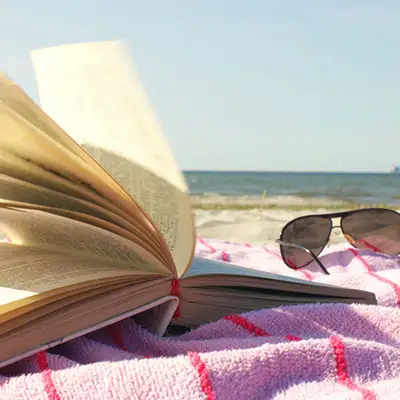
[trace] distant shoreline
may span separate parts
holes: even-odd
[[[300,171],[280,170],[225,170],[223,169],[219,170],[205,169],[203,170],[182,170],[183,173],[194,174],[206,174],[210,173],[231,174],[304,174],[327,175],[339,175],[343,174],[348,175],[387,175],[393,174],[390,170],[384,171],[309,171],[305,170]]]
[[[192,203],[192,210],[217,211],[238,211],[261,210],[277,210],[300,211],[314,211],[317,209],[321,209],[330,211],[350,210],[364,208],[388,208],[400,211],[400,205],[372,204],[371,205],[363,204],[333,205],[290,205],[268,204],[269,205],[261,204],[195,204]]]
[[[374,207],[400,210],[400,204],[371,203],[357,203],[351,202],[311,199],[307,199],[295,198],[291,196],[286,197],[268,197],[264,199],[260,196],[206,196],[190,195],[193,210],[228,211],[266,210],[310,211],[314,211],[320,209],[331,211],[349,210],[363,208],[372,208]]]

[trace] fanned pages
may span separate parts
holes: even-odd
[[[193,219],[185,181],[171,152],[147,99],[129,55],[123,43],[118,41],[77,44],[33,51],[32,56],[37,78],[40,102],[44,110],[97,160],[128,192],[150,216],[165,239],[174,259],[178,275],[182,275],[189,265],[194,251],[194,232]]]
[[[175,267],[169,250],[162,236],[154,227],[151,221],[137,204],[115,180],[75,142],[67,135],[16,85],[0,74],[0,93],[1,111],[0,128],[6,132],[15,129],[15,137],[10,140],[3,136],[4,149],[0,148],[0,161],[1,173],[49,188],[93,202],[114,212],[131,224],[131,230],[138,230],[161,251],[170,269],[175,271]],[[50,150],[50,154],[46,154],[46,150]],[[13,199],[19,201],[18,197]]]

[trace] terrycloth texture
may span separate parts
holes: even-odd
[[[218,241],[198,240],[197,255],[313,280],[327,282],[374,291],[377,295],[380,306],[340,305],[318,305],[298,306],[256,311],[239,316],[231,315],[218,322],[203,326],[179,338],[158,338],[146,332],[128,319],[112,327],[61,346],[49,353],[42,353],[7,368],[0,377],[0,399],[58,400],[75,399],[209,399],[246,399],[398,399],[400,391],[400,257],[391,257],[350,249],[344,245],[332,247],[321,259],[333,275],[324,277],[315,266],[301,272],[292,271],[283,265],[276,246],[254,247]]]

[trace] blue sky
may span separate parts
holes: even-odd
[[[128,42],[143,83],[157,112],[160,121],[182,168],[189,169],[366,171],[387,171],[392,162],[400,163],[400,2],[380,0],[149,0],[81,0],[58,1],[52,0],[0,0],[0,68],[12,77],[37,101],[35,82],[29,54],[32,49],[76,42],[123,39]]]

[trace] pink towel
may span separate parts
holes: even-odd
[[[331,247],[321,259],[332,275],[324,276],[314,265],[303,271],[292,271],[283,265],[276,246],[257,247],[214,240],[198,240],[197,255],[302,278],[375,291],[380,306],[344,305],[314,305],[285,307],[229,316],[220,321],[203,326],[179,338],[159,338],[149,334],[129,319],[111,327],[63,345],[50,352],[38,354],[4,369],[0,378],[0,399],[58,400],[75,399],[209,399],[398,399],[400,391],[400,257],[391,257],[370,252],[351,249],[343,245]]]

